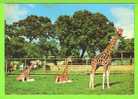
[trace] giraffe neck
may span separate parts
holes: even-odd
[[[104,50],[104,52],[109,53],[107,54],[112,54],[113,49],[116,44],[117,40],[118,40],[118,36],[114,35],[116,36],[113,36],[110,42]]]
[[[67,75],[68,73],[68,67],[67,66],[64,68],[63,75]]]
[[[63,75],[67,75],[68,73],[68,62],[66,58],[65,60],[65,67],[63,73]]]
[[[34,64],[30,64],[32,65],[28,66],[27,70],[30,72]]]

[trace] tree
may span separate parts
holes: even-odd
[[[25,43],[23,48],[25,52],[25,53],[24,57],[35,58],[33,57],[38,58],[42,58],[43,53],[42,55],[43,52],[41,52],[40,48],[37,44],[33,43],[27,43],[29,42]]]
[[[71,55],[71,50],[74,46],[70,38],[71,38],[72,34],[71,27],[72,29],[71,17],[69,16],[64,15],[66,16],[59,16],[55,24],[55,26],[56,30],[55,28],[56,35],[58,38],[60,42],[61,50],[60,49],[61,56],[65,56],[64,57]]]
[[[134,38],[130,39],[125,39],[124,37],[120,39],[120,42],[118,48],[119,51],[123,51],[127,52],[134,51]]]
[[[54,38],[54,27],[51,22],[49,18],[45,17],[31,15],[24,19],[14,23],[10,25],[6,24],[6,21],[5,23],[6,41],[6,52],[8,56],[7,57],[11,56],[12,57],[41,57],[45,51],[39,45],[41,44],[37,44],[41,41],[41,38],[43,38],[47,41],[50,38]],[[47,52],[53,51],[54,54],[54,51],[49,42],[46,42],[42,45],[50,48],[47,49],[50,49],[51,47],[51,50],[47,50]],[[10,49],[10,50],[8,49],[9,47]],[[22,54],[22,55],[19,54],[23,53]],[[45,54],[48,55],[50,54]]]
[[[15,26],[16,28],[16,34],[18,35],[25,36],[31,43],[34,39],[38,39],[41,35],[42,36],[48,37],[52,34],[50,33],[52,24],[49,18],[48,17],[38,16],[40,17],[33,15],[29,16],[26,18],[26,19],[18,21],[19,22],[13,23],[14,28]]]
[[[6,24],[6,21],[5,23],[5,47],[6,57],[23,57],[25,55],[25,51],[23,49],[25,43],[25,39],[23,37],[19,36],[16,35],[16,30],[14,26],[12,25],[10,25]]]
[[[58,47],[59,45],[56,39],[52,38],[46,39],[45,37],[41,37],[39,40],[38,44],[36,45],[39,46],[41,53],[42,51],[41,55],[44,56],[57,56],[59,52]]]
[[[76,49],[75,50],[80,52],[81,49],[82,51],[82,52],[80,56],[81,58],[83,57],[85,52],[92,53],[94,54],[96,50],[100,50],[100,51],[105,47],[108,42],[109,38],[114,34],[114,27],[113,23],[108,20],[105,16],[99,13],[93,13],[89,11],[85,10],[79,10],[81,11],[77,11],[72,15],[74,16],[59,16],[56,22],[55,23],[56,29],[56,33],[59,39],[62,50],[61,54],[62,53],[64,53],[64,55],[68,56],[73,54],[72,51],[72,50]]]
[[[21,37],[14,37],[9,39],[7,38],[6,37],[6,42],[5,43],[6,47],[5,52],[6,50],[6,57],[24,57],[25,53],[25,50],[22,48],[24,48],[24,44],[26,43],[24,39]]]

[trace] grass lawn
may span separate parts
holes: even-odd
[[[134,77],[132,73],[124,73],[120,74],[111,74],[110,79],[111,83],[110,81],[111,88],[110,89],[106,88],[104,89],[106,90],[102,90],[102,75],[100,74],[96,76],[96,86],[94,90],[88,88],[89,76],[90,75],[84,74],[79,74],[81,75],[73,74],[70,75],[70,79],[74,80],[73,81],[72,83],[62,84],[56,84],[54,83],[55,79],[55,75],[32,75],[32,77],[36,80],[33,82],[19,82],[15,80],[16,76],[17,75],[9,75],[5,77],[5,93],[8,94],[24,94],[22,95],[31,94],[42,94],[46,95],[63,94],[87,94],[91,95],[96,94],[118,94],[118,95],[123,94],[127,95],[130,94],[134,94]]]

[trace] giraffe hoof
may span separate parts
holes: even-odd
[[[94,87],[90,88],[93,90],[96,88]]]
[[[91,89],[96,89],[93,87],[88,87]]]

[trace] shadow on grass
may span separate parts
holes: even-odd
[[[111,82],[110,85],[111,86],[118,84],[122,83],[120,82],[122,81],[118,81],[114,82]],[[99,83],[95,85],[95,87],[102,86],[102,83]]]

